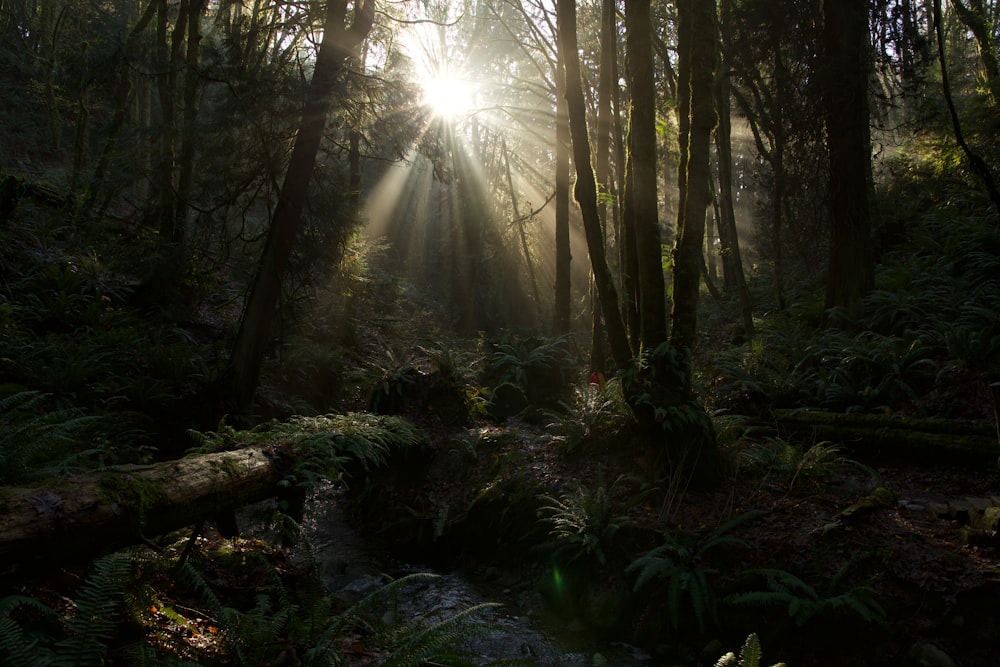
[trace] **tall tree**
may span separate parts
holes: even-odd
[[[318,48],[312,77],[278,200],[272,215],[262,255],[255,274],[224,380],[232,406],[238,414],[247,411],[258,383],[261,365],[271,330],[271,325],[281,292],[281,283],[286,271],[295,239],[301,227],[303,209],[329,112],[333,104],[332,96],[340,79],[345,62],[370,31],[374,20],[374,0],[356,0],[353,23],[347,25],[347,0],[328,0],[323,26],[323,35]]]
[[[742,255],[737,231],[733,198],[733,171],[730,68],[729,47],[724,45],[721,51],[720,74],[717,78],[716,99],[719,121],[715,133],[719,172],[719,214],[718,229],[725,290],[738,293],[744,329],[747,336],[753,336],[754,329],[751,299],[743,268]],[[724,0],[720,12],[720,37],[725,34],[731,20],[731,2]]]
[[[556,77],[557,91],[555,123],[555,299],[553,311],[553,335],[558,336],[568,333],[570,328],[571,292],[571,259],[569,212],[570,169],[569,144],[570,140],[566,96],[565,55],[560,47],[557,51]]]
[[[658,216],[657,188],[655,91],[653,74],[652,31],[649,0],[625,0],[626,51],[627,69],[630,95],[628,144],[626,171],[628,225],[634,234],[639,276],[637,284],[640,308],[640,347],[652,349],[667,339],[666,301],[663,276],[662,247]]]
[[[576,6],[574,0],[558,0],[557,4],[559,45],[564,57],[566,80],[566,96],[573,155],[577,178],[574,190],[575,197],[580,206],[593,273],[607,333],[611,355],[618,368],[626,368],[631,365],[632,355],[624,325],[619,311],[618,296],[613,277],[607,263],[604,236],[602,232],[598,210],[597,184],[592,165],[586,118],[587,109],[583,93],[576,30]]]
[[[695,343],[698,297],[703,259],[702,248],[704,240],[706,211],[711,201],[710,153],[712,134],[717,122],[713,93],[716,66],[717,42],[715,3],[702,0],[680,0],[678,5],[681,28],[691,31],[685,42],[686,52],[681,52],[680,58],[688,60],[687,66],[678,67],[688,81],[682,79],[679,88],[688,98],[686,106],[689,116],[687,138],[681,142],[687,156],[682,161],[682,172],[679,176],[681,198],[674,251],[673,284],[674,293],[672,316],[671,344],[678,349],[693,350]]]
[[[995,213],[1000,217],[1000,194],[989,166],[977,152],[966,141],[956,107],[952,96],[945,53],[945,46],[941,5],[941,0],[933,0],[933,14],[936,33],[943,91],[952,124],[952,128],[956,141],[966,156],[973,171],[982,183],[993,205]],[[991,42],[984,37],[979,43],[981,52],[991,53]],[[963,17],[963,22],[967,19],[974,22],[975,15],[969,10],[963,7],[959,12]],[[990,65],[986,64],[987,77],[991,79]],[[987,56],[983,56],[984,64],[989,60]],[[970,28],[975,34],[976,28]],[[992,66],[997,66],[994,59]],[[994,105],[997,99],[994,94]]]
[[[951,0],[951,3],[962,22],[972,33],[975,38],[978,48],[983,71],[983,77],[994,106],[1000,105],[1000,62],[998,58],[995,32],[996,28],[989,25],[990,18],[983,0]]]
[[[600,57],[597,96],[597,122],[595,148],[595,177],[602,195],[598,201],[598,214],[602,227],[602,234],[606,240],[609,227],[608,220],[609,207],[613,214],[618,208],[607,206],[612,193],[616,191],[612,183],[611,172],[611,161],[613,122],[613,98],[617,89],[616,81],[617,65],[617,43],[616,39],[617,9],[615,0],[601,0],[601,24],[599,46]],[[602,369],[606,367],[605,334],[600,309],[597,304],[596,290],[592,289],[593,307],[590,363],[591,369]]]
[[[823,4],[823,31],[826,72],[824,104],[829,165],[830,217],[831,226],[829,272],[827,279],[826,308],[840,307],[850,316],[859,315],[864,295],[874,287],[874,264],[870,225],[870,195],[872,186],[869,99],[869,80],[872,62],[869,38],[869,3],[865,0],[826,0]]]

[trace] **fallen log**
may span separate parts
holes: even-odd
[[[947,462],[978,462],[995,461],[1000,453],[996,435],[991,424],[960,422],[945,419],[899,418],[887,415],[835,413],[800,409],[773,410],[779,432],[813,442],[828,441],[843,445],[858,455],[879,456],[903,456]]]
[[[51,479],[29,488],[8,487],[0,490],[0,573],[9,574],[25,563],[38,564],[91,556],[152,538],[207,519],[228,514],[241,506],[277,495],[282,488],[278,485],[288,471],[291,454],[279,445],[256,445],[237,450],[200,455],[163,463],[121,466],[73,477]]]

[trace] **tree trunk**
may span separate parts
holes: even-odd
[[[721,72],[716,90],[716,103],[719,120],[715,135],[719,169],[719,206],[720,212],[718,227],[725,290],[735,291],[739,299],[745,337],[752,337],[754,333],[751,297],[744,272],[741,252],[735,218],[735,209],[733,199],[733,180],[732,133],[729,67],[727,54],[723,53]],[[723,34],[729,24],[730,2],[724,2],[721,12]]]
[[[667,322],[661,239],[659,226],[657,197],[656,130],[655,96],[651,39],[650,0],[625,0],[625,11],[627,64],[631,103],[630,107],[628,144],[629,156],[629,199],[639,270],[638,291],[640,303],[640,343],[643,348],[651,349],[667,340]]]
[[[542,304],[538,285],[524,224],[524,218],[520,215],[517,197],[517,193],[514,187],[508,149],[505,138],[501,136],[501,150],[503,157],[507,184],[510,196],[514,221],[518,228],[518,232],[522,253],[524,258],[536,311],[537,321],[542,322]]]
[[[688,24],[691,30],[688,55],[690,86],[680,86],[680,91],[689,90],[690,121],[684,173],[679,179],[681,186],[681,206],[674,252],[673,283],[674,290],[671,343],[675,348],[693,351],[695,344],[698,298],[703,260],[702,249],[705,231],[705,216],[711,197],[710,151],[712,133],[717,121],[712,90],[715,72],[715,49],[717,43],[715,29],[715,3],[704,1],[683,0],[678,6],[686,6],[691,15]]]
[[[616,0],[602,0],[602,9],[600,39],[600,66],[597,96],[597,129],[595,159],[595,177],[602,195],[598,202],[598,214],[602,227],[602,236],[607,239],[609,226],[608,217],[610,195],[615,189],[612,184],[611,173],[612,121],[613,99],[616,90],[614,74],[617,56],[616,39]],[[604,370],[607,364],[604,326],[596,290],[592,283],[591,288],[592,318],[592,335],[590,357],[590,369],[596,371]],[[611,210],[617,210],[616,204]]]
[[[0,560],[8,575],[10,566],[94,556],[221,515],[225,515],[242,506],[277,494],[283,489],[277,485],[288,471],[284,452],[278,447],[255,446],[240,450],[202,455],[159,464],[123,466],[102,472],[51,480],[29,488],[3,488],[4,503],[0,507]]]
[[[590,258],[608,337],[611,354],[618,368],[628,368],[632,363],[632,353],[619,311],[618,297],[611,272],[607,264],[604,240],[598,213],[597,185],[591,162],[589,139],[586,124],[586,107],[582,87],[576,31],[576,8],[574,0],[558,0],[558,28],[560,48],[564,56],[564,64],[566,75],[566,94],[573,153],[577,176],[574,194],[580,206]]]
[[[870,228],[871,150],[869,124],[868,82],[871,66],[869,42],[868,2],[864,0],[827,0],[823,3],[824,33],[827,73],[825,104],[829,159],[831,231],[829,272],[825,308],[841,308],[852,319],[861,313],[863,297],[874,287],[874,264]]]
[[[950,0],[952,5],[962,22],[972,33],[976,40],[983,68],[983,73],[986,85],[995,108],[1000,103],[1000,64],[997,57],[994,33],[987,24],[986,10],[981,0],[968,0],[968,6],[961,0]]]
[[[945,46],[942,21],[941,0],[932,0],[932,8],[936,33],[943,92],[949,113],[956,142],[964,152],[974,173],[979,177],[991,201],[995,213],[1000,221],[1000,194],[991,170],[989,166],[982,157],[969,146],[964,137],[959,117],[951,93],[948,71],[945,54]]]
[[[280,297],[281,285],[301,222],[302,212],[329,111],[332,106],[331,94],[340,76],[345,60],[371,29],[374,16],[373,0],[367,0],[356,8],[354,23],[346,29],[346,0],[330,0],[326,13],[322,40],[319,47],[307,99],[282,186],[265,242],[265,246],[246,304],[225,379],[233,412],[244,415],[251,402],[258,383],[262,361],[271,333],[271,323]]]
[[[571,259],[569,212],[570,154],[570,138],[565,96],[566,86],[565,68],[563,62],[564,54],[560,51],[558,55],[556,67],[557,94],[555,152],[555,286],[552,335],[558,336],[568,333],[570,328],[571,292]]]

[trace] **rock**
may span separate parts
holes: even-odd
[[[957,663],[951,658],[945,652],[933,645],[924,643],[916,643],[911,648],[909,653],[910,663],[915,666],[920,667],[957,667]]]

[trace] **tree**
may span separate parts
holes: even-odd
[[[640,308],[640,343],[643,348],[654,348],[667,340],[667,323],[662,261],[662,248],[658,217],[657,187],[655,96],[651,39],[652,31],[649,0],[625,0],[626,50],[627,69],[630,94],[628,148],[626,167],[626,229],[633,233],[639,276],[637,286]]]
[[[868,85],[872,63],[869,41],[868,1],[864,0],[826,0],[823,4],[823,31],[826,66],[826,83],[824,101],[829,162],[830,224],[830,255],[825,308],[842,308],[850,318],[860,314],[863,296],[874,287],[874,264],[870,225],[870,196],[872,185]]]
[[[934,21],[936,32],[943,91],[956,141],[965,154],[973,171],[982,183],[992,203],[995,213],[1000,217],[1000,194],[989,166],[969,145],[965,139],[958,113],[952,97],[945,54],[944,37],[942,22],[941,0],[932,0]],[[977,37],[987,80],[995,106],[997,100],[997,82],[996,61],[989,35],[981,34],[983,27],[978,24],[983,9],[977,0],[975,13],[964,7],[960,2],[954,3],[963,21]]]
[[[681,30],[690,30],[690,35],[685,42],[686,50],[680,53],[681,60],[687,60],[687,66],[678,68],[684,72],[679,89],[686,96],[689,119],[686,139],[680,141],[684,155],[679,181],[681,198],[674,251],[673,286],[674,292],[672,316],[671,344],[676,348],[692,351],[695,346],[698,295],[700,287],[706,212],[711,200],[710,150],[712,134],[717,122],[713,93],[717,40],[715,2],[683,0],[678,5]]]
[[[983,77],[993,105],[1000,105],[1000,62],[998,58],[996,47],[996,36],[988,24],[989,18],[983,0],[951,0],[951,3],[962,22],[972,33],[975,38],[979,50],[983,73]],[[940,13],[939,6],[936,13]]]
[[[574,191],[583,217],[589,252],[613,358],[624,377],[623,387],[644,440],[656,457],[655,466],[670,467],[678,480],[685,480],[696,486],[709,486],[719,479],[719,464],[711,422],[694,397],[690,369],[690,353],[694,337],[692,330],[687,345],[664,341],[634,358],[618,306],[617,293],[606,263],[597,204],[597,185],[590,163],[590,151],[576,42],[575,3],[571,0],[558,0],[559,41],[566,56],[567,96],[574,157],[578,179]],[[708,152],[713,124],[712,82],[715,45],[714,7],[709,7],[707,15],[703,9],[691,11],[690,40],[691,77],[687,89],[691,90],[693,141],[688,160],[695,168],[690,171],[688,181],[703,188],[699,194],[690,189],[682,196],[695,207],[700,201],[701,227],[699,237],[697,216],[691,215],[688,240],[696,244],[694,257],[687,246],[675,256],[690,276],[692,265],[696,293],[681,305],[684,326],[694,326],[696,314],[683,309],[695,307],[702,263],[701,244],[704,232],[704,217],[708,202]],[[705,46],[695,47],[696,42],[705,40],[707,35],[708,59],[704,59]]]
[[[568,333],[570,328],[571,292],[571,266],[569,193],[570,171],[569,140],[570,142],[566,94],[565,55],[561,49],[557,49],[556,77],[555,155],[555,289],[553,335],[558,336]]]
[[[722,48],[722,54],[715,92],[719,121],[715,134],[719,173],[719,209],[720,213],[718,227],[725,289],[737,292],[740,303],[745,336],[753,337],[754,329],[751,298],[744,273],[735,216],[733,197],[733,174],[730,66],[729,49],[728,45]],[[725,34],[731,20],[731,2],[723,0],[720,16],[720,33]]]
[[[346,26],[347,0],[329,0],[323,24],[323,36],[318,48],[312,78],[278,200],[272,215],[263,251],[249,293],[232,353],[223,379],[232,405],[238,414],[244,413],[250,404],[258,383],[261,364],[270,335],[271,324],[280,295],[281,287],[296,236],[300,229],[303,208],[329,112],[333,104],[332,95],[338,84],[344,64],[354,50],[366,37],[374,22],[374,0],[358,0],[352,25]]]
[[[607,263],[605,244],[598,211],[597,183],[591,163],[591,155],[586,120],[586,106],[583,94],[576,31],[576,8],[574,0],[557,0],[559,46],[565,58],[566,90],[567,109],[577,181],[574,187],[574,195],[580,206],[591,264],[608,338],[611,355],[618,368],[628,368],[632,361],[632,353],[619,309],[618,296],[613,277]]]

